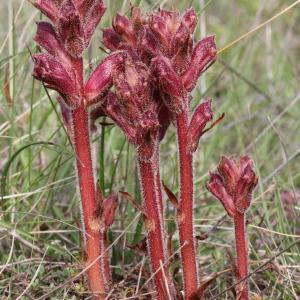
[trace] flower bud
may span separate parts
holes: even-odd
[[[157,75],[159,81],[165,92],[173,96],[181,97],[183,93],[183,89],[182,84],[180,79],[172,68],[172,66],[170,62],[166,57],[161,56],[153,59],[151,64],[151,68],[154,76]]]
[[[46,16],[52,21],[55,23],[57,21],[58,17],[58,8],[55,0],[37,0],[34,2],[34,6],[37,8]]]
[[[196,27],[197,23],[197,16],[195,11],[193,8],[189,8],[182,17],[182,24],[184,24],[189,30],[189,31],[191,35],[194,31]]]
[[[213,119],[213,114],[211,106],[211,100],[209,100],[199,105],[195,111],[191,120],[188,130],[188,150],[191,154],[192,153],[196,151],[199,143],[200,138],[207,123]]]
[[[138,136],[136,128],[127,120],[121,107],[115,94],[110,92],[107,98],[108,98],[107,103],[105,109],[106,114],[119,126],[131,144],[137,145],[141,142],[139,137]]]
[[[84,42],[84,34],[79,15],[77,14],[75,6],[71,0],[66,0],[61,6],[59,12],[60,16],[57,23],[57,29],[61,38],[64,43],[65,48],[72,57],[76,58],[80,58],[85,47]]]
[[[57,58],[68,71],[72,70],[72,66],[71,59],[67,52],[65,50],[56,33],[54,28],[50,23],[46,22],[38,22],[37,25],[37,32],[35,37],[34,40],[50,54]]]
[[[111,29],[103,29],[103,37],[102,41],[103,43],[109,50],[114,51],[118,50],[119,47],[122,41],[122,38],[116,33],[114,29],[110,28]]]
[[[53,56],[46,54],[37,54],[33,56],[34,64],[33,76],[37,79],[42,81],[46,83],[47,87],[55,90],[62,94],[67,94],[71,95],[76,93],[76,85],[60,62],[57,61]]]
[[[246,212],[250,205],[252,196],[252,193],[258,182],[258,178],[250,165],[248,165],[244,170],[239,179],[237,183],[237,189],[236,196],[237,194],[236,204],[236,208],[238,212],[242,214]]]
[[[172,51],[173,55],[176,55],[181,49],[186,47],[190,37],[190,33],[187,27],[183,24],[181,24],[178,29],[173,38],[172,43]]]
[[[238,170],[236,166],[235,161],[225,156],[223,156],[222,155],[221,160],[218,166],[218,171],[224,180],[225,183],[230,194],[233,194],[236,188],[236,182],[238,174]]]
[[[106,8],[102,0],[93,0],[91,1],[85,1],[83,2],[84,6],[83,5],[80,7],[84,8],[83,13],[84,11],[83,26],[85,42],[85,47],[87,47],[94,32],[102,17],[106,10]]]
[[[116,32],[123,38],[123,40],[129,43],[134,43],[136,40],[136,36],[134,28],[132,22],[125,16],[118,14],[117,13],[116,17],[113,22],[113,27]]]
[[[122,70],[114,74],[114,83],[119,100],[125,108],[128,118],[137,120],[142,113],[147,107],[149,103],[150,94],[149,75],[149,71],[143,63],[139,62],[134,62],[131,58],[127,58],[125,62]]]
[[[109,88],[112,83],[112,75],[124,60],[125,56],[124,52],[115,52],[109,56],[104,59],[91,75],[88,80],[85,87],[85,92],[86,100],[89,105],[91,104]]]
[[[229,215],[229,216],[233,217],[235,213],[235,208],[233,199],[227,192],[221,177],[220,175],[211,172],[209,181],[206,184],[207,189],[220,201]]]
[[[210,36],[201,40],[194,48],[192,55],[190,66],[187,70],[182,76],[183,84],[187,91],[192,91],[196,84],[198,79],[205,70],[215,62],[217,53],[216,49],[216,45],[214,40],[214,36]]]
[[[107,198],[104,199],[103,206],[103,218],[104,224],[108,227],[110,227],[113,223],[115,219],[115,213],[118,206],[118,197],[115,193]]]
[[[171,63],[167,58],[161,56],[153,59],[151,63],[151,68],[153,77],[157,79],[158,83],[164,92],[170,95],[170,103],[166,103],[171,111],[175,112],[177,114],[181,112],[185,105],[185,94],[180,78],[173,69]]]
[[[160,51],[158,42],[156,38],[149,28],[144,28],[141,35],[139,43],[142,49],[153,56],[156,56],[160,54]]]
[[[170,36],[166,21],[165,19],[158,14],[153,13],[153,14],[150,15],[149,24],[150,27],[152,31],[156,36],[159,40],[162,45],[168,47],[169,45],[171,36]]]

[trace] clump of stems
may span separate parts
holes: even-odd
[[[194,203],[193,156],[197,149],[201,137],[207,130],[206,125],[213,120],[212,101],[206,100],[198,105],[191,113],[191,94],[201,76],[216,60],[217,51],[214,36],[209,36],[198,42],[194,41],[193,36],[197,23],[196,11],[188,9],[182,15],[175,11],[170,11],[161,9],[144,16],[138,8],[132,8],[130,19],[118,13],[113,21],[112,28],[103,29],[103,43],[110,53],[106,58],[102,60],[85,82],[83,54],[105,10],[102,0],[47,0],[36,0],[34,4],[51,22],[39,22],[35,40],[47,53],[33,55],[34,65],[33,77],[44,82],[46,87],[58,92],[64,122],[74,147],[85,234],[85,246],[87,274],[91,291],[96,299],[104,299],[110,284],[110,274],[107,236],[107,229],[113,222],[118,200],[115,194],[105,199],[94,178],[94,164],[91,153],[91,133],[95,129],[94,120],[101,116],[106,116],[113,120],[122,130],[130,143],[135,147],[143,202],[142,210],[145,220],[149,255],[151,263],[157,300],[176,299],[174,284],[169,271],[169,254],[167,250],[160,171],[160,144],[169,126],[173,123],[177,131],[180,191],[176,220],[178,226],[183,280],[184,284],[184,299],[191,299],[195,294],[199,286],[197,252],[194,233],[193,209]],[[222,203],[230,216],[234,218],[236,235],[238,279],[247,277],[247,250],[245,226],[245,212],[250,203],[251,193],[257,183],[250,158],[246,156],[237,161],[223,157],[216,173],[212,174],[207,187]],[[240,294],[242,300],[248,299],[248,289],[246,281],[241,285]]]

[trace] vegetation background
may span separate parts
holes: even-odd
[[[195,156],[195,233],[205,239],[199,241],[199,262],[202,281],[212,276],[216,277],[208,288],[207,299],[233,299],[232,290],[225,291],[233,282],[230,253],[234,254],[232,221],[225,217],[222,206],[206,192],[205,183],[209,170],[213,170],[222,154],[231,155],[250,154],[255,162],[260,181],[249,214],[250,270],[266,264],[253,274],[250,281],[252,295],[256,299],[300,299],[300,245],[296,243],[300,237],[300,121],[300,63],[300,4],[250,36],[220,53],[219,60],[202,78],[194,94],[194,106],[206,97],[212,97],[216,116],[226,113],[225,119],[202,139],[200,148]],[[27,0],[0,0],[0,168],[2,174],[0,212],[0,299],[88,299],[86,284],[81,276],[80,215],[72,148],[62,126],[55,93],[47,94],[42,85],[31,78],[32,64],[30,53],[38,50],[32,39],[35,33],[35,21],[42,17]],[[200,15],[196,35],[199,38],[215,33],[219,49],[293,3],[287,0],[198,0],[156,1],[136,0],[131,3],[138,5],[146,12],[154,7],[175,8],[181,11],[192,5]],[[151,292],[146,271],[140,272],[147,261],[142,253],[132,249],[144,236],[143,222],[135,210],[125,199],[121,199],[115,223],[110,233],[113,249],[112,263],[116,282],[111,299],[148,299]],[[103,126],[104,119],[99,121],[97,133],[93,137],[100,183],[107,195],[112,191],[126,191],[139,199],[133,150],[116,126]],[[178,176],[174,127],[171,127],[161,146],[161,164],[162,178],[169,188],[178,194]],[[87,73],[105,53],[101,49],[101,28],[108,27],[116,11],[130,13],[129,0],[106,1],[108,9],[93,40],[93,46],[86,55]],[[167,220],[169,234],[175,231],[174,209],[166,198],[168,209]],[[174,261],[174,276],[180,286],[180,275]],[[269,263],[270,259],[282,250],[281,254]],[[173,238],[176,251],[177,235]]]

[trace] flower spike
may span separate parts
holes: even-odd
[[[237,213],[244,214],[250,205],[250,201],[252,197],[252,193],[258,182],[258,178],[255,173],[253,169],[253,162],[249,156],[244,156],[237,160],[233,159],[223,156],[218,166],[218,177],[216,177],[216,174],[211,175],[211,178],[207,184],[208,190],[218,198],[223,203],[228,201],[228,195],[230,196],[233,202],[234,206],[234,210],[230,209],[229,215],[234,217]],[[217,187],[222,185],[226,192],[226,195],[223,197],[218,188],[215,188],[215,183],[217,179],[218,181]]]
[[[230,217],[234,219],[237,260],[236,266],[237,270],[236,275],[238,281],[243,280],[237,286],[237,299],[244,300],[249,300],[249,295],[247,278],[248,274],[248,256],[246,230],[245,214],[250,205],[252,197],[252,193],[258,182],[258,178],[253,169],[253,162],[249,156],[244,156],[239,159],[233,159],[223,156],[218,166],[218,173],[211,173],[210,178],[206,185],[208,190],[218,199],[219,199]]]

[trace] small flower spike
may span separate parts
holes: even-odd
[[[253,169],[253,162],[249,156],[244,156],[237,160],[223,156],[218,166],[218,173],[210,173],[210,179],[206,185],[208,190],[218,199],[219,199],[230,217],[234,219],[235,234],[236,252],[237,253],[236,272],[237,281],[242,281],[236,286],[237,295],[236,299],[243,300],[248,300],[249,296],[247,276],[248,274],[248,250],[245,218],[245,214],[250,205],[252,197],[252,193],[258,182],[258,178]]]
[[[250,202],[252,197],[252,193],[258,182],[258,178],[253,169],[253,162],[249,156],[244,156],[237,160],[231,159],[227,157],[223,156],[218,166],[218,173],[211,173],[210,179],[207,183],[207,188],[215,197],[219,199],[230,216],[234,217],[237,213],[244,214],[250,206]]]

